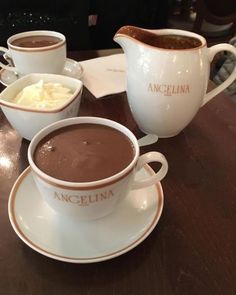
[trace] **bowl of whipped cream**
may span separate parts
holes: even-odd
[[[3,112],[9,122],[19,133],[22,137],[28,140],[31,140],[35,134],[43,128],[56,121],[72,117],[76,117],[78,115],[83,87],[82,81],[68,76],[52,74],[40,74],[34,73],[22,77],[11,84],[2,91],[0,95],[0,104]]]

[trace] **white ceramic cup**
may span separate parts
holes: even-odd
[[[140,156],[138,141],[132,132],[124,126],[114,121],[102,118],[94,117],[76,117],[59,121],[45,128],[35,135],[29,146],[28,153],[28,158],[34,180],[44,200],[55,212],[72,217],[76,217],[79,220],[90,220],[102,217],[112,212],[115,208],[118,202],[122,200],[130,189],[136,189],[152,185],[158,182],[164,178],[168,169],[168,164],[163,154],[156,152],[150,152]],[[33,157],[35,149],[40,140],[53,131],[65,126],[82,123],[99,124],[109,126],[120,131],[129,138],[133,145],[134,149],[134,157],[127,167],[118,173],[107,178],[101,180],[89,182],[72,182],[56,179],[46,174],[35,165]],[[135,179],[136,172],[149,162],[161,162],[161,168],[156,174],[151,176],[146,179],[138,180]]]
[[[208,48],[205,38],[200,35],[187,31],[171,29],[151,30],[147,30],[131,26],[121,27],[114,37],[115,41],[120,44],[124,51],[127,58],[127,94],[128,100],[133,116],[139,127],[145,133],[155,134],[159,137],[171,137],[176,135],[188,125],[201,107],[226,88],[236,79],[236,67],[227,80],[210,92],[206,93],[209,79],[211,62],[216,54],[223,51],[228,51],[236,56],[236,48],[229,44],[219,44]],[[200,46],[187,49],[168,49],[152,46],[142,41],[148,33],[152,33],[157,36],[166,35],[175,35],[195,38],[200,41]]]
[[[4,64],[0,61],[0,66],[5,69],[16,73],[21,76],[26,74],[35,73],[46,73],[61,74],[64,68],[66,60],[66,39],[64,35],[58,32],[52,31],[29,31],[16,34],[8,38],[7,43],[8,49],[4,47],[0,47],[0,51],[5,52],[4,56],[7,61],[12,60],[12,63],[14,66]],[[50,36],[55,37],[61,40],[57,43],[49,46],[39,47],[30,48],[17,46],[12,44],[12,42],[21,38],[28,37],[31,36]]]

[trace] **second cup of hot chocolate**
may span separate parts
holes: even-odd
[[[139,146],[136,138],[132,132],[124,126],[114,121],[102,118],[92,117],[77,117],[59,121],[45,128],[35,135],[30,144],[28,151],[28,158],[32,171],[35,182],[45,202],[57,213],[70,216],[75,217],[79,220],[90,220],[102,217],[110,213],[115,209],[117,204],[124,198],[130,189],[136,189],[148,186],[156,183],[165,177],[168,169],[168,164],[163,154],[156,152],[150,152],[139,156]],[[136,172],[149,162],[161,162],[161,169],[155,174],[146,179],[140,180],[135,179]]]
[[[16,72],[20,76],[32,73],[46,73],[61,74],[64,68],[66,60],[66,39],[64,35],[58,32],[52,31],[31,31],[19,33],[12,36],[7,40],[8,49],[4,47],[0,47],[0,51],[5,52],[4,58],[9,59],[13,62],[14,66],[4,64],[0,62],[1,67],[7,70]]]

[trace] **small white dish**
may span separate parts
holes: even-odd
[[[68,58],[67,57],[66,62],[62,75],[78,79],[81,79],[83,72],[83,70],[81,64],[73,59]],[[1,69],[0,72],[0,81],[4,86],[8,86],[14,82],[19,79],[19,75],[18,77],[17,74],[12,71],[7,70],[5,69]]]
[[[57,214],[44,202],[37,189],[33,180],[29,166],[19,177],[12,188],[9,199],[8,207],[8,211],[11,224],[16,233],[23,242],[36,251],[48,257],[61,261],[75,263],[91,263],[108,260],[124,254],[135,247],[148,237],[158,222],[162,212],[164,200],[162,187],[160,183],[146,188],[133,191],[130,192],[113,213],[103,218],[91,221],[82,222]],[[155,172],[147,165],[136,174],[141,179]]]
[[[31,140],[35,134],[45,127],[60,120],[77,116],[79,110],[83,87],[83,83],[79,80],[68,76],[42,73],[33,73],[24,76],[18,79],[3,90],[0,94],[0,105],[4,114],[14,129],[17,130],[20,135],[28,140]],[[71,97],[66,100],[63,104],[53,108],[40,109],[16,104],[11,100],[23,89],[27,86],[34,84],[40,81],[41,80],[47,83],[59,83],[68,88],[71,89],[72,93]]]

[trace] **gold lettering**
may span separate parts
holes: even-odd
[[[56,192],[54,192],[54,198],[59,199],[57,200],[61,200],[58,193]]]
[[[171,88],[175,87],[172,85],[167,85],[165,95],[170,96],[171,96],[172,92],[171,90],[173,90]]]
[[[62,193],[60,193],[54,192],[54,198],[57,198],[58,200],[63,201],[70,202],[70,196],[66,195],[65,195]]]
[[[179,85],[165,84],[149,83],[148,86],[148,91],[152,92],[161,93],[167,96],[170,96],[174,94],[183,94],[190,93],[190,86],[188,85]]]
[[[79,203],[81,206],[85,206],[88,205],[88,201],[87,200],[90,196],[89,197],[84,195],[83,195],[79,197],[81,198],[80,199]]]
[[[153,92],[152,85],[153,84],[149,83],[148,90],[149,91]]]
[[[158,84],[155,84],[153,85],[154,87],[153,91],[156,92],[161,92],[160,87],[162,86]]]
[[[180,93],[185,93],[185,85],[180,85]]]
[[[94,196],[94,195],[91,196],[90,194],[88,197],[88,201],[89,203],[93,203],[97,202],[97,195]]]
[[[91,195],[80,195],[82,196],[76,195],[70,195],[62,193],[54,192],[54,198],[60,201],[68,203],[77,204],[80,206],[87,206],[90,204],[106,200],[114,196],[114,194],[112,190],[108,190],[110,191],[105,191],[97,194]]]
[[[108,199],[114,195],[112,191],[112,190],[108,191],[107,191],[103,193],[101,193],[101,200],[106,199]]]
[[[69,198],[68,198],[71,203],[78,203],[79,201],[79,197],[76,195],[70,195]]]
[[[173,85],[172,95],[173,94],[178,94],[179,90],[179,85]]]
[[[166,89],[166,85],[159,85],[158,91],[156,92],[165,93]]]
[[[112,190],[111,189],[108,193],[110,198],[111,197],[115,195],[114,194]]]
[[[99,196],[100,195],[96,194],[96,202],[99,202]]]
[[[61,200],[66,202],[70,202],[70,196],[62,194],[61,195]]]
[[[100,194],[101,200],[106,199],[107,199],[107,192],[102,193]]]

